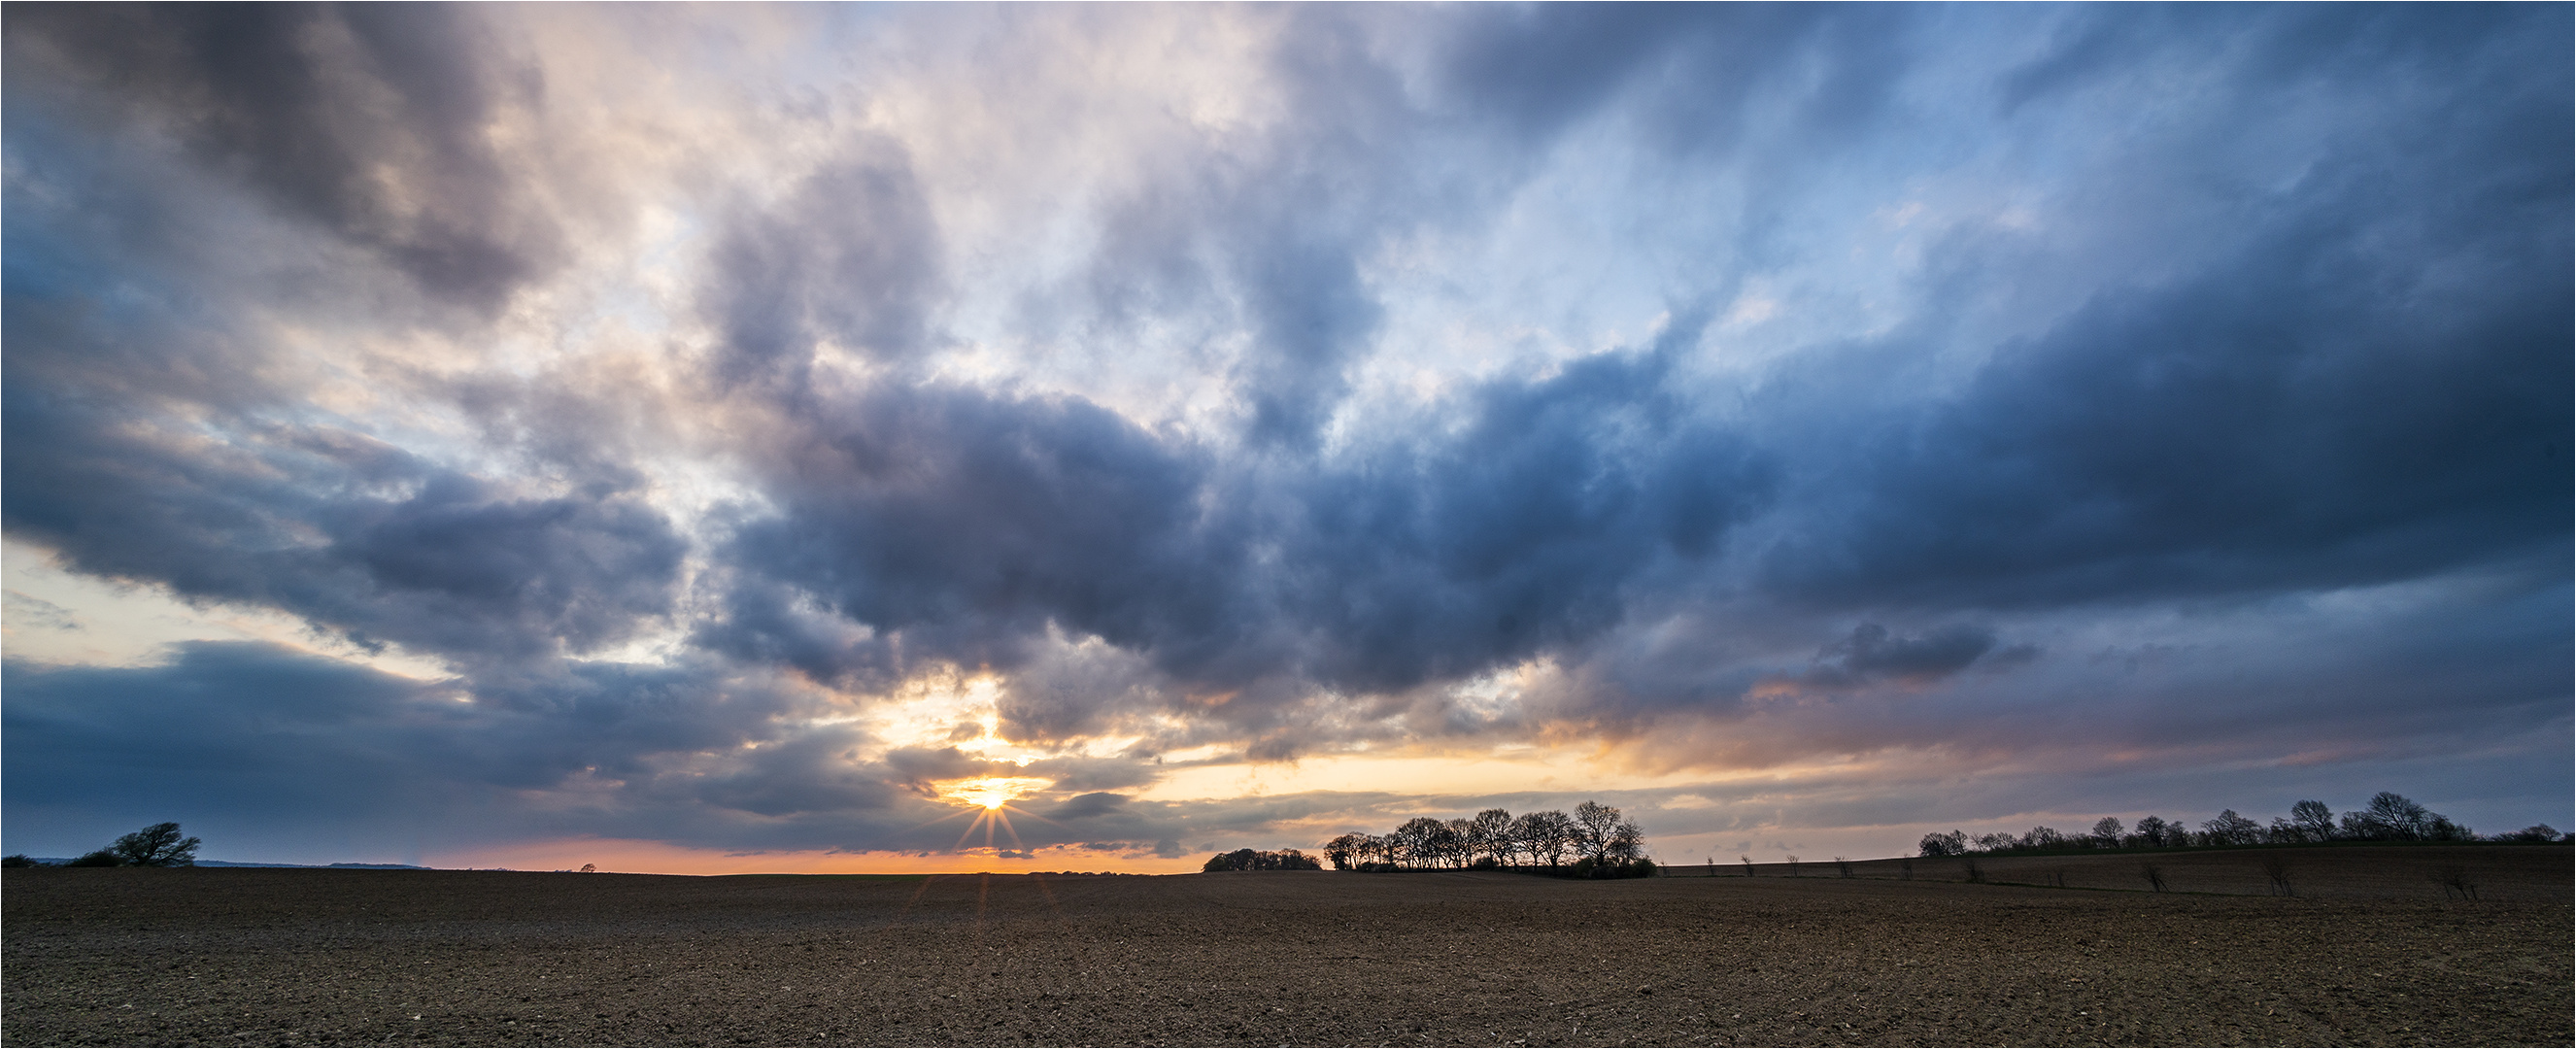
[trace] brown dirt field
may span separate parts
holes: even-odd
[[[2569,849],[2474,849],[2490,872],[2480,901],[2445,900],[2428,881],[2387,875],[2403,898],[2293,898],[2020,887],[1840,877],[1698,877],[1579,883],[1510,874],[1238,874],[1156,877],[963,875],[933,878],[733,877],[228,869],[7,871],[0,883],[0,1039],[12,1045],[91,1044],[1256,1044],[2569,1044],[2573,1042]],[[2309,850],[2316,885],[2369,855]]]

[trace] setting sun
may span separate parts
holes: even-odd
[[[1015,799],[1048,785],[1050,780],[1031,777],[982,777],[948,783],[941,789],[941,796],[980,806],[988,810],[997,809]]]

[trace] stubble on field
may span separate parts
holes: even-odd
[[[8,870],[2,1036],[14,1044],[1774,1044],[2569,1044],[2572,912],[2565,893],[2490,891],[2490,899],[2336,899],[2114,892],[1866,878],[1677,878],[1592,883],[1487,873],[1377,875],[1278,873],[1189,876],[687,877],[464,872],[234,870]],[[2564,880],[2564,849],[2542,871]]]

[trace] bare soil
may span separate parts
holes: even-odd
[[[1830,862],[1802,864],[1801,877],[1682,877],[1587,883],[1499,873],[1382,874],[1266,873],[1176,876],[696,877],[519,873],[215,869],[8,870],[0,884],[0,1039],[10,1044],[857,1044],[880,1045],[1336,1044],[1605,1045],[2073,1044],[2566,1045],[2574,1042],[2570,849],[2494,846],[2452,851],[2300,850],[2308,891],[2296,897],[2188,892],[2193,866],[2217,883],[2226,853],[2175,854],[2168,892],[2005,885],[1939,881],[1921,860],[1912,879],[1840,876]],[[2457,899],[2420,871],[2375,871],[2390,865],[2470,866],[2481,897]],[[2135,855],[2052,861],[2134,866]]]

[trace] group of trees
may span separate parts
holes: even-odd
[[[73,867],[180,867],[193,866],[201,840],[191,836],[183,837],[178,822],[163,822],[123,835],[106,847],[71,860],[61,865]],[[15,867],[37,866],[36,862],[22,853],[0,859],[0,865]]]
[[[1502,808],[1485,809],[1472,817],[1443,821],[1427,817],[1413,818],[1386,835],[1344,834],[1325,844],[1324,851],[1336,869],[1370,871],[1417,869],[1541,869],[1575,876],[1606,877],[1650,875],[1656,868],[1645,854],[1643,829],[1615,808],[1588,800],[1571,813],[1559,810],[1526,813],[1516,817]]]
[[[1219,853],[1211,857],[1203,867],[1202,872],[1276,870],[1322,870],[1322,865],[1318,860],[1295,849],[1276,851],[1262,851],[1246,848],[1229,853]]]
[[[2561,834],[2546,824],[2484,838],[2402,795],[2381,791],[2364,808],[2337,815],[2321,801],[2305,800],[2296,803],[2287,817],[2276,817],[2266,826],[2229,809],[2193,829],[2185,823],[2148,815],[2131,828],[2111,816],[2098,821],[2089,833],[2069,834],[2041,825],[2022,835],[1998,833],[1971,837],[1959,831],[1929,834],[1920,841],[1921,855],[1930,857],[2023,851],[2059,851],[2077,849],[2204,847],[2318,843],[2332,841],[2558,841]]]

